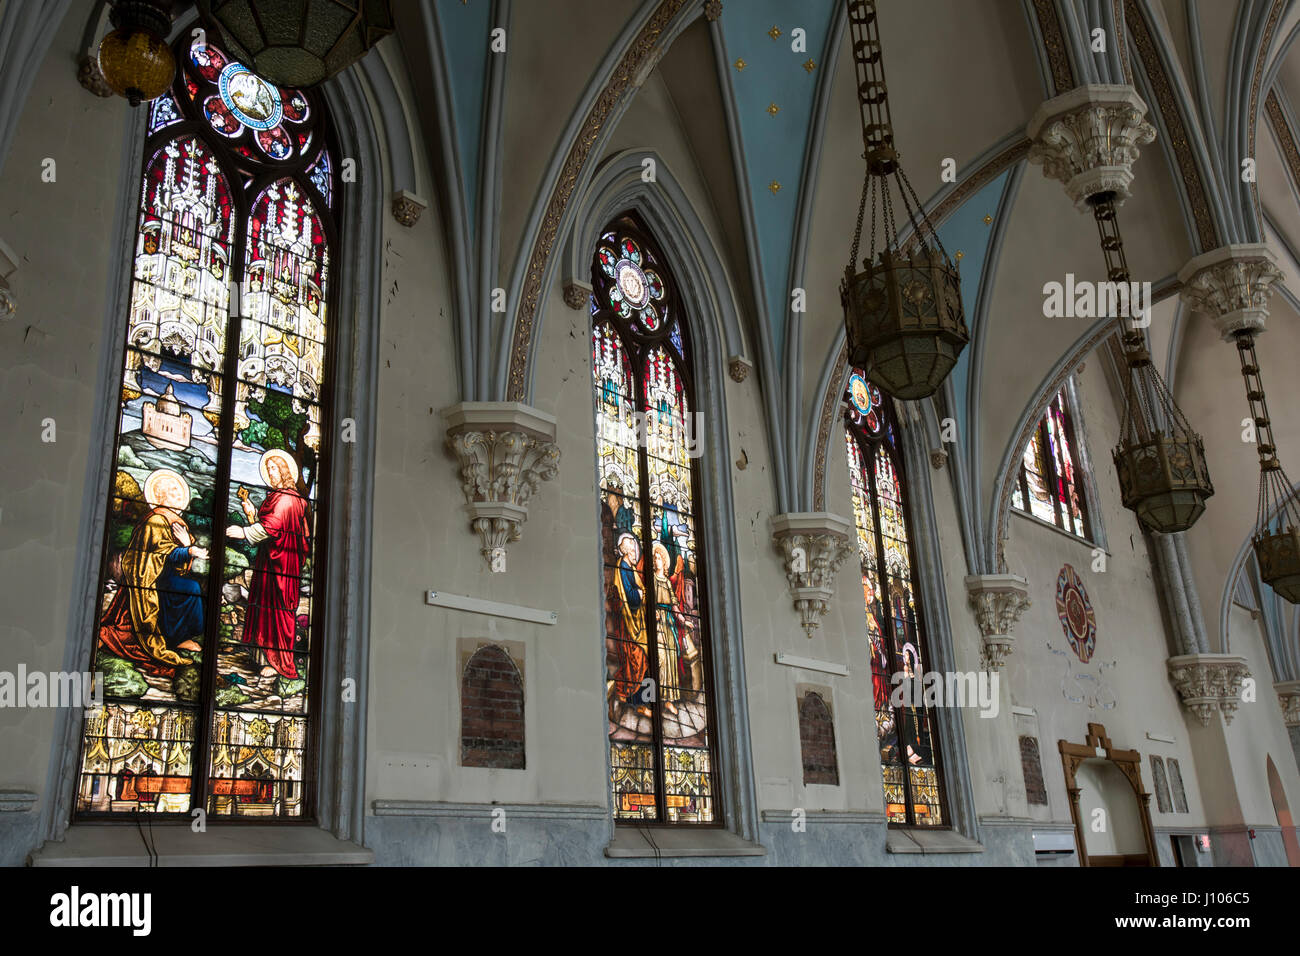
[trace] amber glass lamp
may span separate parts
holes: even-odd
[[[175,76],[176,62],[166,38],[170,30],[170,0],[116,0],[109,15],[114,29],[101,40],[98,51],[98,63],[105,81],[114,92],[126,98],[133,107],[159,96],[169,88]]]

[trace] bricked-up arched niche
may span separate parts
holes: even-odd
[[[503,648],[489,644],[478,648],[464,666],[461,683],[461,766],[521,770],[525,768],[525,730],[523,681],[516,665]]]
[[[804,784],[839,785],[833,718],[829,708],[822,694],[814,690],[807,690],[798,698],[798,719]]]
[[[1149,807],[1151,794],[1145,790],[1141,777],[1141,755],[1138,751],[1114,748],[1102,724],[1089,723],[1085,744],[1074,744],[1064,740],[1058,740],[1073,820],[1080,866],[1158,866]],[[1104,830],[1094,830],[1095,809],[1104,809]],[[1087,800],[1080,801],[1085,790],[1090,791]]]

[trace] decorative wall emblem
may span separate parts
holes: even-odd
[[[1062,568],[1057,580],[1056,603],[1059,619],[1070,647],[1082,663],[1089,663],[1096,646],[1096,618],[1082,581],[1073,567],[1067,564]]]

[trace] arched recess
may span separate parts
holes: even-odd
[[[333,349],[352,360],[336,362],[331,384],[335,422],[354,420],[356,442],[340,442],[329,463],[328,544],[325,553],[324,633],[329,635],[316,660],[322,687],[341,687],[348,679],[356,689],[356,700],[344,702],[342,693],[322,693],[317,704],[317,825],[342,840],[363,842],[366,720],[369,652],[371,536],[376,425],[382,237],[389,185],[378,131],[382,126],[363,87],[356,65],[329,81],[322,89],[332,116],[339,154],[354,158],[362,174],[340,191],[340,246],[335,265],[339,292],[332,325]],[[118,350],[128,323],[131,279],[125,258],[135,235],[139,181],[148,109],[125,113],[121,170],[111,244],[121,254],[117,268],[110,269],[105,308],[96,378],[93,440],[87,462],[79,538],[82,543],[74,572],[63,670],[78,673],[89,659],[96,631],[98,581],[95,568],[105,535],[104,502],[112,481],[117,408]],[[75,793],[83,713],[79,707],[57,711],[39,832],[45,840],[62,840],[68,830]],[[173,39],[190,30],[189,20],[173,30]]]
[[[1073,375],[1080,362],[1113,332],[1112,319],[1100,319],[1055,364],[1041,383],[1021,415],[1003,451],[989,502],[988,523],[984,531],[983,553],[993,556],[995,564],[989,571],[996,573],[1007,573],[1004,550],[1011,510],[1011,499],[1018,475],[1021,458],[1033,432],[1056,393],[1063,388],[1068,389],[1078,434],[1083,436],[1085,431],[1073,382]],[[1087,437],[1078,439],[1079,469],[1083,475],[1082,487],[1092,525],[1093,543],[1105,550],[1107,545],[1102,514],[1097,494]]]
[[[1266,758],[1266,770],[1270,795],[1275,814],[1278,824],[1281,828],[1282,838],[1289,866],[1300,867],[1300,842],[1284,789],[1272,757],[1269,754]]]
[[[743,654],[735,516],[725,395],[726,359],[730,345],[741,341],[737,303],[717,250],[662,158],[653,152],[633,150],[611,156],[601,165],[577,208],[582,211],[560,249],[588,261],[606,224],[625,211],[635,212],[668,261],[679,288],[678,297],[689,305],[694,352],[696,410],[703,416],[706,432],[698,438],[704,454],[700,458],[703,549],[710,563],[706,584],[711,623],[717,744],[727,828],[749,842],[758,840],[758,811],[747,704],[748,696]],[[657,160],[656,182],[643,183],[641,159],[648,156]],[[604,672],[605,649],[593,634],[592,649]],[[594,390],[590,414],[594,422],[597,410]]]
[[[1240,575],[1249,574],[1261,606],[1273,597],[1272,589],[1258,581],[1252,546],[1254,531],[1253,526],[1244,537],[1229,568],[1221,596],[1218,623],[1218,632],[1221,645],[1217,653],[1231,654],[1230,615],[1233,595]],[[1295,654],[1286,645],[1285,635],[1278,633],[1280,629],[1266,627],[1267,648],[1274,671],[1274,681],[1283,681],[1296,678],[1300,673],[1286,673],[1283,669],[1284,665],[1297,663]],[[1266,517],[1271,525],[1276,519],[1280,505],[1274,507]],[[1292,497],[1300,493],[1300,482],[1291,488]]]
[[[930,480],[929,450],[938,437],[938,426],[931,402],[895,402],[905,473],[913,477],[905,492],[910,501],[917,586],[928,626],[929,653],[934,671],[958,672],[952,636],[937,519]],[[954,829],[973,840],[978,840],[978,825],[963,722],[957,709],[940,707],[934,712],[940,749],[944,759],[948,812]],[[850,373],[841,347],[840,360],[831,380],[838,389],[836,401],[828,406],[833,412],[842,408],[840,397],[845,393]],[[825,489],[825,461],[830,455],[830,446],[818,439],[818,488]],[[844,448],[842,426],[829,426],[826,433]],[[840,504],[830,503],[830,510],[850,510],[848,500]],[[827,508],[823,490],[817,510]],[[865,623],[861,640],[866,641]]]
[[[1141,777],[1141,754],[1134,750],[1123,750],[1113,747],[1102,724],[1089,723],[1085,744],[1074,744],[1062,739],[1058,741],[1070,803],[1080,866],[1157,866],[1158,862],[1149,805],[1151,794],[1144,789]],[[1092,824],[1094,807],[1081,808],[1081,786],[1078,778],[1080,769],[1086,762],[1106,760],[1123,775],[1132,789],[1144,851],[1140,854],[1114,854],[1095,860],[1090,858],[1086,838]],[[1106,823],[1111,823],[1114,817],[1113,808],[1106,807],[1110,817]]]

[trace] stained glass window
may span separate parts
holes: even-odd
[[[1080,490],[1076,470],[1076,433],[1063,389],[1055,395],[1022,456],[1018,480],[1012,494],[1013,507],[1055,524],[1069,533],[1087,539],[1090,533],[1086,505]]]
[[[916,579],[905,497],[906,483],[900,469],[895,419],[890,402],[856,370],[851,375],[845,398],[845,434],[871,665],[874,715],[883,779],[887,817],[890,823],[923,826],[945,826],[942,773],[933,712],[923,701],[919,686],[928,668],[927,639],[917,598]],[[894,694],[896,673],[915,680],[916,694]]]
[[[600,238],[593,258],[592,358],[602,535],[607,707],[614,819],[641,824],[720,824],[713,732],[710,653],[696,493],[698,444],[690,383],[690,338],[665,264],[638,222],[629,215],[616,220]]]
[[[320,639],[317,561],[325,428],[322,407],[327,378],[333,187],[322,106],[311,93],[272,86],[213,46],[195,42],[177,50],[178,74],[173,89],[150,106],[125,344],[92,669],[103,674],[103,706],[86,712],[76,813],[83,817],[142,811],[181,815],[201,806],[211,816],[253,818],[310,817],[314,811],[303,783],[310,779],[309,718],[315,676],[310,655]]]

